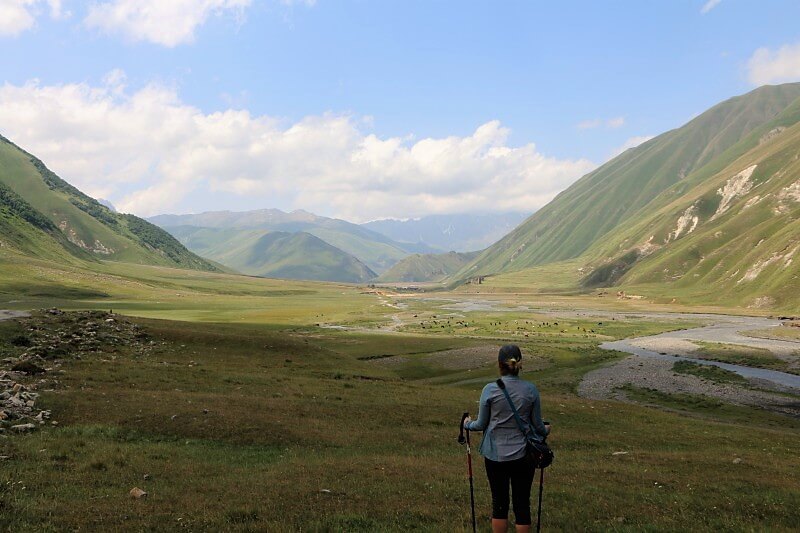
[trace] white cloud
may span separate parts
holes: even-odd
[[[653,136],[649,135],[643,136],[635,136],[628,139],[620,146],[614,149],[609,156],[609,160],[621,154],[631,148],[636,147],[645,142],[653,138]]]
[[[0,36],[7,36],[14,37],[31,28],[35,25],[35,18],[33,9],[39,0],[0,0]]]
[[[174,90],[153,84],[133,92],[124,87],[124,74],[116,71],[108,75],[104,85],[94,87],[84,84],[45,86],[33,81],[21,86],[6,84],[0,88],[0,124],[5,135],[44,160],[52,169],[89,194],[111,199],[121,210],[144,215],[198,210],[197,202],[223,209],[237,209],[245,201],[249,207],[270,207],[283,198],[283,208],[300,208],[355,220],[475,211],[528,211],[540,207],[595,165],[586,160],[563,160],[545,156],[532,144],[515,147],[507,145],[509,131],[495,120],[479,126],[470,135],[412,140],[409,136],[383,138],[360,130],[365,124],[361,117],[333,114],[307,117],[293,124],[239,110],[205,113],[180,101]]]
[[[230,13],[237,17],[242,17],[245,9],[251,4],[251,0],[112,0],[90,6],[85,22],[87,26],[112,34],[121,34],[132,41],[146,41],[170,47],[193,42],[196,29],[204,23],[209,16]]]
[[[621,127],[625,124],[625,118],[621,116],[620,117],[616,117],[608,120],[606,122],[607,127],[614,129]]]
[[[61,0],[0,0],[0,37],[15,37],[28,30],[32,29],[36,24],[36,20],[41,14],[43,5],[47,5],[49,8],[50,17],[54,19],[61,19],[70,17],[70,13],[62,9],[62,4]]]
[[[785,45],[774,51],[767,48],[760,48],[756,50],[749,60],[747,65],[749,81],[755,85],[760,85],[800,80],[800,43],[790,45]]]
[[[722,0],[708,0],[703,6],[701,9],[701,14],[705,14],[709,12],[716,7],[718,6],[721,1]]]

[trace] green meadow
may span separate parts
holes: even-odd
[[[145,354],[128,345],[106,345],[99,352],[79,359],[64,356],[63,365],[49,374],[37,407],[50,410],[58,426],[46,425],[34,433],[0,439],[0,528],[13,531],[114,530],[153,531],[465,531],[471,528],[465,450],[456,443],[461,412],[474,412],[481,387],[494,377],[493,359],[500,343],[518,342],[525,352],[525,375],[541,388],[545,417],[552,422],[556,462],[545,474],[543,527],[552,531],[794,530],[800,521],[800,421],[752,409],[643,390],[629,391],[636,403],[585,400],[574,393],[583,374],[623,356],[597,348],[601,341],[686,327],[690,323],[646,320],[555,319],[539,311],[513,310],[517,304],[477,311],[445,309],[459,294],[395,295],[349,285],[283,281],[100,262],[90,270],[4,255],[0,275],[0,309],[110,309],[143,328],[152,346]],[[477,509],[481,530],[489,530],[490,496],[479,456],[475,453]],[[19,350],[9,340],[25,332],[26,320],[0,322],[0,346],[5,358]],[[59,323],[35,312],[31,320],[57,330]],[[149,496],[136,501],[127,495],[136,486]]]

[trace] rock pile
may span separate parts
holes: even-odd
[[[50,411],[38,409],[36,405],[39,395],[36,390],[43,388],[55,388],[59,383],[57,378],[63,361],[116,353],[121,346],[137,355],[146,355],[153,349],[154,343],[138,325],[110,312],[91,311],[81,312],[64,312],[58,309],[48,309],[26,318],[16,319],[24,327],[24,332],[9,339],[0,339],[0,352],[4,357],[0,362],[0,433],[22,433],[31,431],[50,422],[53,426],[58,424],[50,419]]]

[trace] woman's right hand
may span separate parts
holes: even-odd
[[[463,424],[462,425],[464,429],[468,429],[468,424],[473,420],[468,416],[463,420]]]

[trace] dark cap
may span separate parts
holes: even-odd
[[[522,355],[520,349],[517,345],[505,345],[500,348],[498,358],[499,363],[505,363],[512,359],[518,362],[522,360]]]

